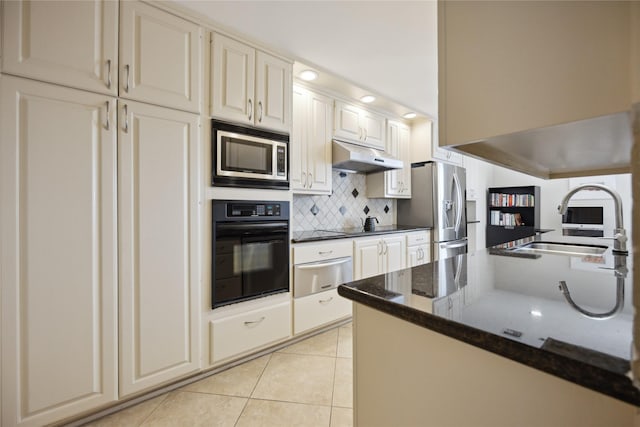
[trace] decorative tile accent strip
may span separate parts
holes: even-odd
[[[342,176],[338,171],[334,171],[332,176],[333,182],[333,192],[332,196],[293,195],[293,201],[291,211],[291,231],[298,231],[320,229],[335,229],[361,227],[366,214],[362,214],[366,206],[369,210],[368,215],[377,217],[381,225],[393,225],[396,221],[396,201],[392,199],[370,199],[366,197],[366,177],[362,174],[346,174]]]
[[[365,214],[368,214],[370,210],[368,206],[365,206],[363,210]]]

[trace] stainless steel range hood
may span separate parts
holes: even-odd
[[[361,146],[354,144],[336,140],[333,140],[333,168],[352,173],[363,173],[367,174],[395,169],[400,169],[404,166],[402,161],[388,154],[373,148]]]

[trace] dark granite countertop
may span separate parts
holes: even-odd
[[[609,247],[602,255],[572,256],[547,253],[526,253],[511,248],[536,240],[608,246],[609,241],[591,238],[563,236],[556,231],[545,234],[431,263],[341,285],[337,291],[344,297],[413,323],[637,406],[640,406],[640,391],[633,386],[629,377],[634,309],[632,299],[632,257],[614,255]],[[581,314],[577,308],[593,313],[607,313],[619,303],[621,309],[609,319],[594,319]],[[565,282],[570,296],[564,295],[559,284]]]
[[[375,231],[364,231],[362,227],[352,228],[348,228],[328,230],[312,230],[293,232],[291,242],[296,243],[320,241],[335,239],[348,238],[387,234],[424,230],[429,230],[431,227],[422,227],[398,225],[391,225],[389,226],[376,226]]]

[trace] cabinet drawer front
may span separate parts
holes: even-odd
[[[419,232],[411,233],[407,234],[407,244],[408,246],[419,245],[423,245],[429,243],[429,232],[427,231],[423,231]]]
[[[291,317],[290,302],[285,302],[272,307],[253,311],[217,321],[210,322],[210,362],[215,363],[232,356],[240,354],[276,341],[288,338],[291,333]]]
[[[352,315],[352,305],[351,301],[337,294],[337,289],[333,289],[328,291],[301,298],[294,299],[294,335],[313,328],[318,327],[336,320]]]
[[[298,264],[336,258],[352,256],[352,243],[351,239],[342,239],[340,240],[335,240],[325,243],[318,243],[298,245],[293,247],[293,258],[294,264]]]

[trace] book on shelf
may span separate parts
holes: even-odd
[[[519,194],[497,193],[490,193],[490,202],[491,206],[496,207],[534,207],[535,203],[535,198],[533,194]]]
[[[502,212],[498,210],[490,210],[490,224],[500,226],[521,226],[525,225],[525,224],[520,213],[510,213]]]

